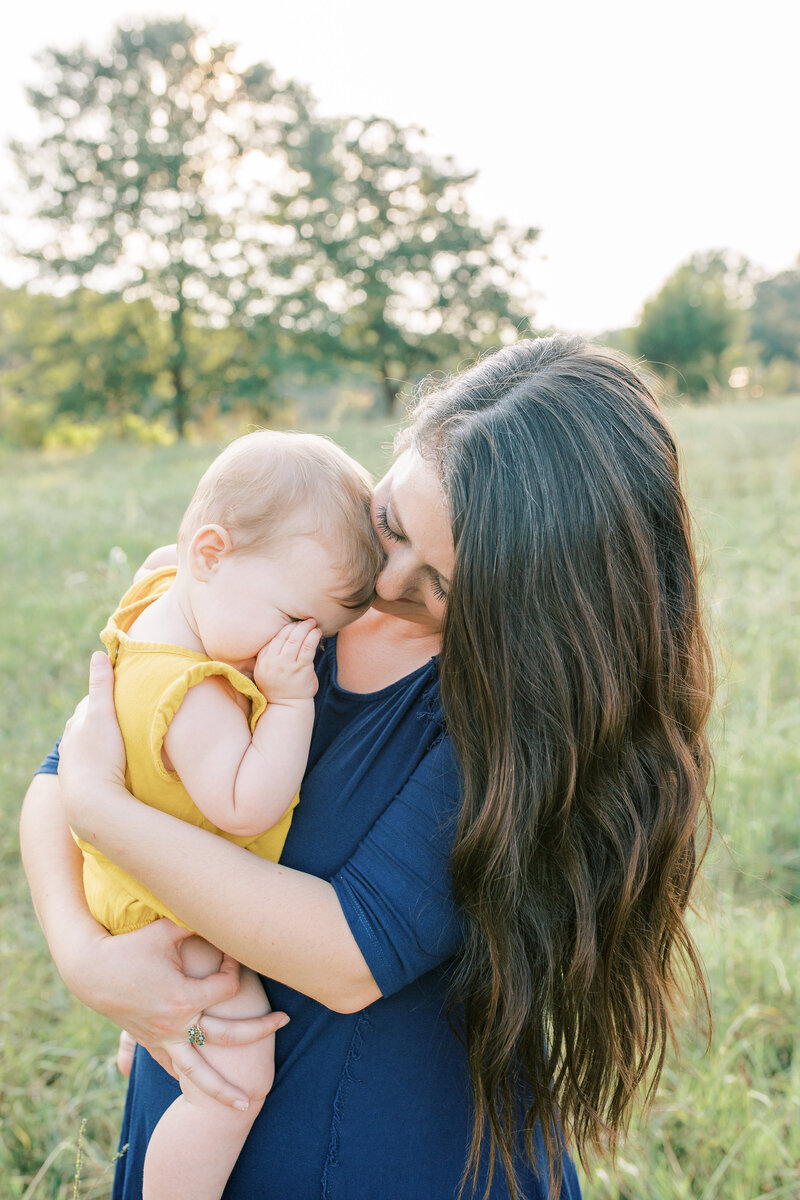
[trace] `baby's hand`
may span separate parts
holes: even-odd
[[[313,664],[315,652],[320,642],[322,631],[310,617],[305,621],[286,624],[259,653],[254,667],[254,681],[264,696],[273,703],[283,700],[312,699],[316,694],[318,683]]]

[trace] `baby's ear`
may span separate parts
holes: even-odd
[[[194,534],[188,548],[188,565],[193,576],[199,580],[208,579],[216,570],[222,557],[232,550],[232,540],[226,529],[218,524],[204,525]]]

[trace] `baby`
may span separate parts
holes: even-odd
[[[316,686],[314,655],[320,639],[356,619],[371,603],[382,556],[370,517],[371,486],[367,474],[335,444],[311,435],[257,431],[232,443],[206,471],[184,516],[178,536],[178,565],[148,573],[128,591],[102,635],[115,668],[115,703],[127,751],[126,783],[137,798],[277,861],[287,835],[311,740]],[[208,1097],[187,1080],[151,1136],[145,1163],[143,1200],[218,1200],[273,1079],[272,1038],[245,1047],[206,1046],[201,1052],[222,1075],[253,1097],[247,1111],[238,1111]],[[124,933],[164,916],[182,923],[152,894],[82,841],[86,898],[95,917],[113,934]],[[270,1008],[258,976],[242,966],[238,996],[209,1014],[240,1018],[263,1015]],[[196,934],[181,943],[184,973],[201,978],[220,969],[222,953]],[[206,1040],[199,1024],[187,1036],[199,1048]]]

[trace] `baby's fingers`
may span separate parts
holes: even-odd
[[[299,647],[297,656],[299,661],[308,661],[312,659],[321,640],[322,634],[322,630],[317,626],[313,626],[306,634]]]
[[[260,653],[263,654],[267,653],[274,654],[279,653],[286,644],[296,627],[296,623],[288,623],[280,629],[262,649]]]
[[[288,634],[280,647],[281,651],[290,661],[297,658],[308,637],[319,631],[313,618],[309,618],[301,622],[296,622],[290,626]],[[272,640],[271,647],[276,639]]]

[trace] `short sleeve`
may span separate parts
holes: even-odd
[[[35,774],[50,774],[54,775],[58,774],[59,755],[60,737],[52,749],[36,770]]]
[[[452,893],[449,862],[460,798],[460,777],[449,738],[443,737],[432,747],[345,864],[331,879],[350,929],[383,996],[391,995],[452,956],[462,943],[462,932]]]

